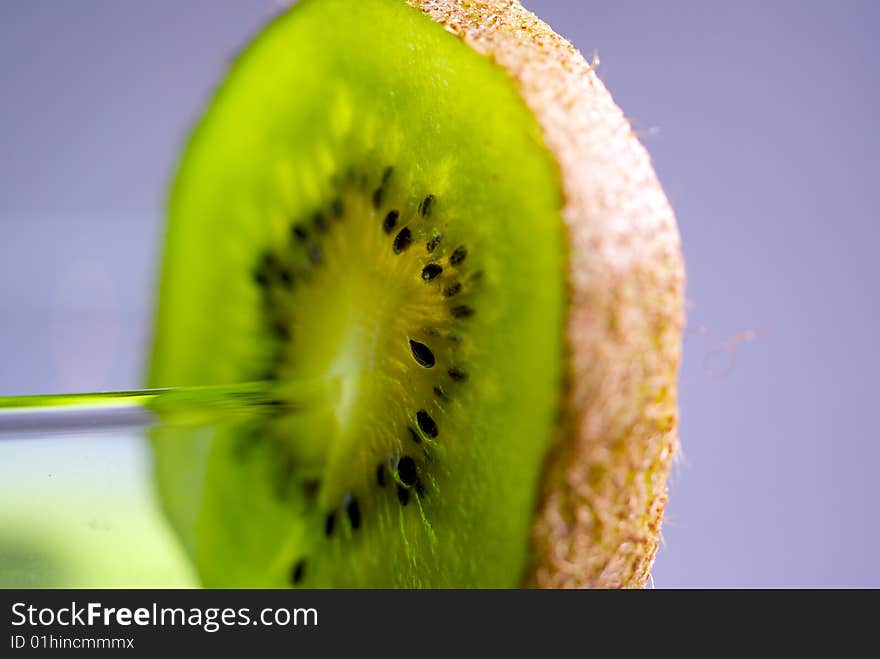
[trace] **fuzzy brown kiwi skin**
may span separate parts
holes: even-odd
[[[544,466],[540,498],[532,527],[531,563],[522,583],[539,587],[645,587],[660,540],[660,525],[667,498],[666,480],[677,445],[677,379],[684,319],[683,304],[684,270],[675,218],[645,152],[623,114],[581,53],[515,0],[404,0],[505,69],[542,128],[545,142],[560,167],[564,204],[562,215],[569,237],[566,386],[555,443]]]

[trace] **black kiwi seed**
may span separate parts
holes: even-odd
[[[454,318],[462,319],[472,317],[475,313],[474,309],[466,305],[459,305],[451,308],[451,313]]]
[[[285,341],[289,341],[291,337],[291,333],[289,327],[283,322],[280,321],[275,323],[273,328],[275,333],[278,338]]]
[[[441,386],[438,385],[433,388],[434,393],[440,398],[444,400],[449,400],[448,394],[443,390]]]
[[[422,440],[418,433],[412,427],[408,427],[408,430],[411,438],[414,443],[419,444],[420,444]]]
[[[309,500],[314,500],[317,495],[318,491],[320,487],[320,481],[316,479],[307,479],[302,484],[302,490],[305,497]]]
[[[396,235],[393,245],[393,250],[395,254],[400,254],[410,246],[412,242],[412,237],[409,228],[405,227]]]
[[[323,258],[322,254],[319,248],[315,244],[310,244],[308,250],[309,256],[314,265],[318,265],[322,262]]]
[[[433,194],[429,194],[420,204],[418,209],[419,213],[422,217],[427,217],[430,213],[435,198]]]
[[[385,470],[384,465],[380,463],[377,467],[376,474],[377,482],[379,486],[384,488],[385,484]]]
[[[326,515],[324,526],[324,531],[326,536],[329,537],[331,536],[334,530],[335,524],[335,512],[331,512]]]
[[[450,265],[457,266],[464,262],[464,261],[467,256],[467,250],[464,246],[460,246],[455,249],[450,257]]]
[[[357,499],[353,498],[349,500],[349,501],[346,507],[346,512],[350,521],[352,528],[356,530],[360,527],[361,517],[359,505]]]
[[[424,267],[422,271],[421,276],[424,281],[430,281],[434,279],[438,276],[443,273],[443,268],[438,264],[434,263],[430,263]]]
[[[421,429],[424,434],[431,438],[436,438],[438,434],[438,428],[432,417],[424,410],[419,410],[416,415],[416,419],[420,429]]]
[[[428,241],[426,245],[426,249],[428,253],[433,253],[439,245],[442,240],[442,235],[435,235]]]
[[[341,199],[337,199],[332,203],[331,210],[332,214],[336,219],[340,219],[344,213],[344,207],[343,203]]]
[[[468,377],[467,373],[457,368],[453,367],[448,370],[448,374],[454,381],[458,382],[462,382],[467,381]]]
[[[399,216],[399,211],[395,210],[391,210],[386,216],[383,222],[382,226],[383,230],[386,234],[390,234],[392,230],[396,227]]]
[[[306,228],[299,224],[294,224],[292,227],[292,236],[299,242],[303,242],[307,239],[308,235]]]
[[[444,289],[443,294],[446,298],[452,297],[456,295],[461,292],[462,288],[461,283],[457,282],[452,285]]]
[[[260,268],[255,271],[253,275],[254,280],[260,287],[264,288],[269,285],[269,278],[264,269]]]
[[[291,272],[286,268],[281,268],[279,272],[279,277],[281,281],[285,288],[291,288],[293,284],[293,276]]]
[[[397,489],[397,496],[399,501],[402,506],[406,506],[409,501],[409,491],[402,486],[398,484]]]
[[[409,342],[412,354],[418,364],[426,368],[432,368],[435,364],[435,357],[430,348],[426,345],[411,339]]]
[[[393,172],[393,167],[389,167],[384,170],[380,185],[374,191],[372,199],[374,208],[379,208],[382,204],[385,194],[385,189],[390,178]]]
[[[271,282],[271,277],[277,266],[277,262],[273,254],[266,252],[262,258],[260,264],[254,273],[254,279],[257,284],[262,287],[268,287]]]
[[[327,223],[322,213],[316,213],[314,219],[314,223],[317,229],[321,234],[327,231],[328,227]]]
[[[295,563],[291,571],[290,579],[291,583],[295,585],[301,583],[304,577],[305,573],[305,561],[306,560],[302,559]]]
[[[407,486],[410,486],[414,484],[418,478],[416,463],[410,456],[402,456],[397,463],[397,469],[398,475],[402,483]]]

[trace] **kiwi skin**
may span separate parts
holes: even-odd
[[[545,143],[560,167],[564,201],[562,216],[569,237],[566,383],[554,445],[544,465],[541,495],[532,526],[531,563],[523,585],[542,587],[645,587],[659,544],[661,519],[667,499],[666,479],[677,447],[677,379],[684,319],[683,305],[684,269],[675,219],[646,153],[621,111],[582,54],[515,0],[406,0],[475,50],[504,68],[543,130]]]

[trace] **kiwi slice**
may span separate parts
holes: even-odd
[[[675,383],[682,322],[682,267],[674,218],[643,149],[589,65],[568,43],[513,1],[304,0],[274,20],[238,59],[188,145],[171,196],[150,385],[159,386],[270,382],[277,395],[263,415],[238,423],[197,429],[161,428],[153,433],[159,489],[167,513],[208,586],[394,587],[635,586],[645,584],[656,550],[676,427]]]

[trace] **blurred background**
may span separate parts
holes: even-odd
[[[527,5],[600,64],[598,70],[644,140],[679,218],[688,270],[689,319],[681,378],[682,452],[672,478],[670,504],[653,579],[658,587],[749,586],[880,586],[880,434],[877,421],[878,335],[880,133],[877,124],[880,95],[880,4],[867,1],[749,1],[526,0]],[[32,0],[0,2],[0,395],[140,387],[152,314],[152,288],[162,230],[165,193],[182,143],[233,56],[280,5],[269,0]],[[0,443],[0,583],[22,577],[34,585],[101,578],[104,583],[187,584],[193,579],[152,506],[142,444],[134,437],[112,436],[89,440]]]

